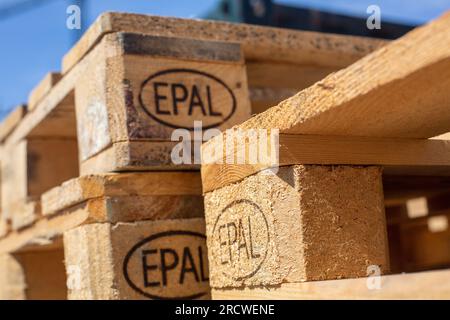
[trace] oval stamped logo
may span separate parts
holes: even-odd
[[[202,121],[204,129],[216,127],[230,119],[236,109],[236,99],[231,89],[222,80],[215,76],[202,71],[191,69],[168,69],[156,73],[147,78],[143,83],[139,95],[139,100],[143,109],[151,118],[160,123],[173,128],[181,128],[190,130],[194,130],[193,126],[194,120]]]
[[[223,209],[215,222],[213,229],[212,239],[213,247],[211,254],[214,260],[214,266],[220,268],[223,274],[237,281],[241,281],[252,277],[259,271],[267,256],[269,243],[269,229],[267,220],[263,212],[259,206],[250,200],[242,199],[232,202]]]
[[[205,235],[197,232],[177,230],[157,233],[142,240],[132,247],[125,257],[123,265],[123,274],[129,286],[135,291],[148,298],[155,299],[196,299],[209,294],[209,286],[207,254],[205,239]]]

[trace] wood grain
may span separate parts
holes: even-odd
[[[60,186],[53,188],[42,195],[42,206],[44,215],[48,215],[56,213],[62,210],[91,199],[102,197],[127,196],[129,195],[138,196],[175,196],[180,195],[201,196],[201,182],[199,172],[152,172],[150,173],[128,173],[114,174],[92,175],[84,176],[67,181]]]
[[[415,29],[403,37],[368,55],[352,65],[329,76],[265,112],[253,117],[238,127],[243,128],[279,128],[281,133],[391,137],[428,138],[447,132],[450,126],[450,114],[447,109],[450,104],[450,96],[448,88],[450,84],[450,48],[444,44],[450,42],[450,14],[445,14],[438,19],[422,27]]]
[[[27,106],[25,105],[19,105],[19,106],[15,108],[4,118],[0,124],[0,142],[2,142],[7,138],[20,122],[25,115],[27,111]]]
[[[337,165],[380,165],[385,167],[386,172],[398,175],[406,173],[418,173],[432,175],[450,175],[450,143],[446,140],[376,138],[366,137],[353,137],[310,135],[294,135],[280,134],[279,139],[279,157],[278,166],[284,166],[298,164]],[[210,158],[211,162],[222,161],[223,164],[203,164],[201,169],[202,175],[203,191],[208,192],[238,181],[255,173],[271,167],[276,167],[277,163],[235,164],[226,164],[227,153],[226,149],[223,155],[215,154]],[[208,143],[202,147],[202,152],[208,152],[215,145]],[[235,156],[240,149],[230,150]],[[245,144],[238,145],[243,148]]]
[[[292,62],[300,64],[322,65],[344,67],[385,44],[386,40],[370,39],[360,37],[318,33],[231,23],[193,20],[124,13],[105,13],[98,17],[96,21],[87,31],[80,40],[64,57],[62,63],[62,73],[65,74],[97,44],[105,34],[115,32],[131,32],[161,36],[175,36],[189,39],[223,41],[239,43],[243,46],[245,60],[259,60]]]

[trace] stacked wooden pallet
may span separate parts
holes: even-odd
[[[109,13],[101,16],[64,58],[61,73],[49,73],[30,95],[28,105],[17,109],[0,125],[1,157],[0,282],[0,297],[36,299],[51,298],[93,299],[184,298],[206,298],[210,297],[199,165],[192,161],[190,154],[183,163],[173,162],[172,149],[178,142],[170,139],[176,129],[185,129],[180,135],[187,133],[187,145],[198,146],[203,140],[195,135],[194,121],[201,121],[204,128],[227,129],[321,79],[328,74],[345,67],[386,43],[378,40],[223,23],[163,18],[139,15]]]
[[[385,274],[450,267],[450,232],[447,221],[450,213],[450,142],[443,137],[429,139],[450,132],[450,13],[368,55],[350,66],[327,77],[279,104],[215,138],[203,145],[202,179],[205,203],[211,284],[215,298],[450,298],[449,269],[379,277]],[[258,158],[250,159],[253,153],[258,153]]]

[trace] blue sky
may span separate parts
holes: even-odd
[[[29,92],[47,72],[60,70],[61,57],[69,50],[74,34],[66,28],[66,7],[75,2],[70,0],[37,0],[45,3],[37,8],[19,13],[13,16],[5,18],[0,15],[0,39],[2,39],[2,49],[0,53],[0,117],[4,116],[12,107],[26,101]],[[275,2],[313,8],[357,16],[366,16],[366,9],[369,4],[376,4],[380,6],[383,19],[414,24],[420,24],[436,17],[446,10],[450,10],[450,0],[341,0],[279,0]],[[122,11],[191,18],[200,17],[216,4],[217,0],[135,0],[131,1],[117,0],[89,0],[87,9],[88,15],[83,18],[83,24],[87,26],[92,23],[101,12],[108,11]],[[8,5],[23,0],[0,0],[0,8]]]

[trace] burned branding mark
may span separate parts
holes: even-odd
[[[242,199],[232,202],[221,211],[214,224],[212,236],[215,250],[210,253],[214,260],[214,265],[220,269],[222,273],[233,280],[240,281],[253,277],[260,269],[267,257],[270,237],[268,222],[263,212],[259,206],[250,200]]]
[[[132,289],[141,295],[151,299],[195,299],[203,297],[209,294],[209,280],[206,243],[206,236],[200,233],[191,231],[176,230],[158,233],[148,237],[139,242],[130,249],[123,262],[123,273],[127,283]]]
[[[202,71],[190,69],[168,69],[156,73],[147,78],[143,83],[139,95],[139,102],[146,114],[156,121],[162,124],[176,129],[180,128],[184,129],[193,130],[193,124],[195,120],[203,122],[203,129],[207,129],[219,126],[231,118],[236,109],[236,99],[233,91],[229,88],[225,82],[215,76]]]

